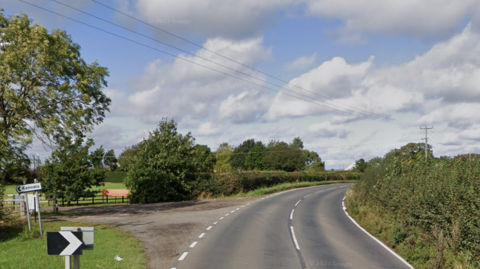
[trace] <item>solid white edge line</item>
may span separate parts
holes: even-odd
[[[414,269],[415,268],[411,265],[405,260],[400,256],[392,250],[382,242],[378,239],[372,235],[362,227],[350,216],[346,210],[346,207],[343,207],[343,209],[347,217],[358,227],[365,233],[373,239],[383,247],[396,257],[410,268]],[[343,201],[345,198],[344,196],[344,198]]]
[[[194,248],[197,243],[197,241],[193,242],[190,246],[190,248]]]
[[[188,252],[184,252],[180,257],[178,260],[181,261],[183,261],[188,254]]]
[[[290,216],[290,220],[294,219],[293,218],[294,209],[292,209]]]
[[[300,251],[300,249],[296,238],[295,235],[294,231],[293,226],[290,226],[291,231],[293,240],[295,245],[296,249]]]
[[[213,226],[209,226],[206,230],[210,230],[212,227]]]
[[[202,233],[199,237],[199,238],[203,238],[203,237],[205,234],[206,233]]]
[[[301,201],[300,199],[295,205],[295,208]]]

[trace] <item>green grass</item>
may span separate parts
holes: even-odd
[[[256,197],[270,194],[287,190],[291,189],[309,187],[321,185],[333,184],[344,183],[355,183],[359,181],[355,180],[347,180],[341,181],[337,180],[335,181],[327,181],[311,182],[289,183],[285,183],[270,187],[266,188],[262,188],[245,193],[241,193],[230,197],[225,197],[227,198],[250,197]]]
[[[146,268],[147,260],[145,256],[138,240],[127,233],[116,230],[111,226],[100,224],[89,224],[69,222],[43,222],[43,231],[59,231],[61,226],[76,227],[95,227],[95,236],[94,250],[84,250],[80,259],[82,268]],[[38,223],[32,223],[32,227],[36,227],[36,231],[30,232],[17,223],[8,227],[0,226],[2,232],[0,235],[0,268],[6,269],[11,268],[64,268],[64,258],[60,256],[47,254],[47,246],[46,233],[44,232],[44,237],[40,238],[38,230]],[[114,260],[115,255],[121,256],[124,260],[120,262]]]

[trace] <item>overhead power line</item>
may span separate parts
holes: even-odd
[[[334,99],[329,97],[304,88],[293,84],[287,81],[265,72],[253,67],[240,62],[209,49],[202,45],[191,41],[178,35],[137,18],[119,10],[95,0],[91,0],[94,2],[111,10],[141,23],[162,32],[202,49],[232,62],[242,66],[276,80],[284,83],[289,86],[291,86],[310,93],[346,107],[359,111],[362,113],[366,113],[370,115],[370,117],[381,118],[388,120],[393,120],[388,117],[381,115],[376,114],[366,110],[352,106],[339,102]],[[169,45],[167,46],[174,47]]]
[[[375,120],[378,120],[386,122],[389,122],[395,119],[387,119],[372,117],[367,115],[363,115],[358,112],[349,110],[345,110],[336,107],[329,103],[314,98],[310,96],[286,89],[283,89],[296,95],[289,94],[282,91],[271,88],[231,74],[224,72],[202,64],[193,61],[173,54],[153,47],[137,41],[103,29],[98,27],[75,19],[70,17],[34,4],[23,0],[19,0],[19,1],[56,15],[63,17],[81,24],[117,37],[128,41],[145,47],[162,53],[170,56],[210,70],[233,78],[243,81],[262,88],[280,93],[284,95],[298,99],[304,101],[317,105],[323,106],[340,112],[349,113],[354,115],[361,116]]]

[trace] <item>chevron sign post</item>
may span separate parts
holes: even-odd
[[[82,238],[82,232],[60,231],[62,232],[47,232],[47,250],[49,255],[71,256],[74,255],[82,255],[83,245]]]

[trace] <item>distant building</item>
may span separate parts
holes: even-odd
[[[355,169],[356,167],[356,163],[355,162],[353,163],[343,170],[347,171],[351,171]]]

